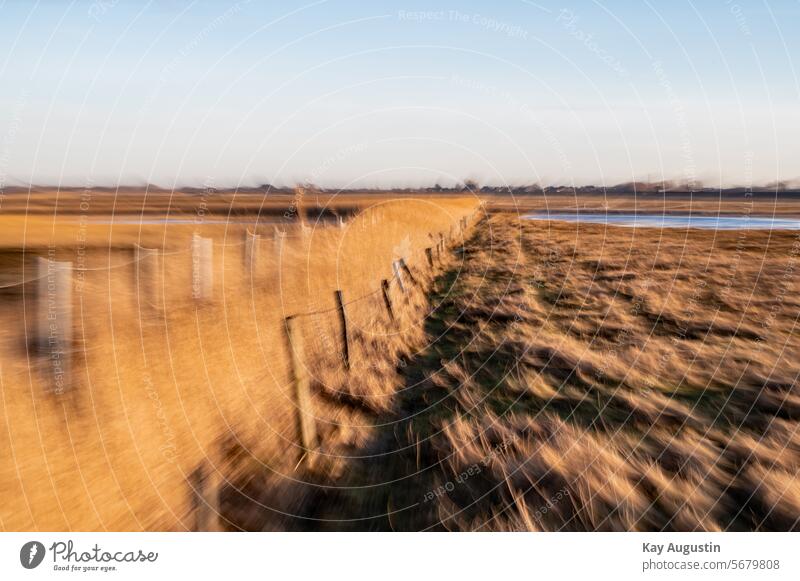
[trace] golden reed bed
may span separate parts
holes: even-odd
[[[307,231],[291,227],[282,242],[275,242],[273,225],[201,224],[167,225],[98,225],[91,221],[18,216],[4,218],[6,247],[2,253],[0,384],[0,498],[0,526],[5,530],[180,530],[201,527],[197,513],[219,508],[207,488],[222,489],[246,466],[257,465],[291,481],[306,454],[298,442],[296,405],[284,320],[289,315],[317,313],[299,318],[310,374],[341,375],[334,290],[342,289],[352,334],[363,340],[353,347],[351,373],[393,355],[408,342],[406,335],[418,335],[412,305],[421,292],[419,285],[402,294],[393,278],[392,261],[403,257],[421,286],[432,275],[424,249],[437,246],[439,234],[456,236],[460,219],[473,215],[478,205],[475,199],[376,201],[340,227],[310,223]],[[41,309],[35,257],[49,255],[55,260],[73,262],[72,330],[69,373],[63,385],[55,387],[47,358],[36,342]],[[191,234],[196,232],[213,240],[213,295],[197,301],[197,280],[193,280]],[[347,418],[326,416],[337,408],[322,401],[313,404],[321,441],[347,438]],[[144,269],[135,245],[161,250],[156,266]],[[389,293],[395,303],[396,321],[389,320],[381,291],[381,279],[391,280]],[[245,231],[261,234],[256,257],[245,261]]]

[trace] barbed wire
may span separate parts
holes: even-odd
[[[49,275],[44,274],[38,276],[13,283],[2,285],[0,285],[0,290],[20,286],[46,278]]]

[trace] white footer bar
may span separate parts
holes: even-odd
[[[255,574],[268,579],[381,580],[437,579],[478,580],[497,579],[543,579],[552,574],[570,579],[727,578],[756,579],[800,579],[800,536],[789,533],[482,533],[349,533],[4,533],[0,535],[0,579],[84,578],[127,579],[178,579],[187,574],[228,581]]]

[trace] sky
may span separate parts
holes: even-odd
[[[710,185],[757,185],[800,178],[800,19],[799,0],[494,1],[384,1],[318,0],[295,2],[184,0],[0,0],[0,188],[18,185],[141,185],[218,187],[312,183],[328,188],[451,185],[469,179],[492,185],[610,185],[637,180],[672,180]]]

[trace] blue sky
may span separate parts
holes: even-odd
[[[475,179],[485,183],[610,184],[639,179],[676,179],[728,185],[792,180],[800,177],[800,40],[794,29],[800,20],[800,1],[648,1],[360,2],[337,0],[302,2],[69,0],[0,1],[0,184],[73,184],[246,185],[311,181],[326,186],[409,186]]]

